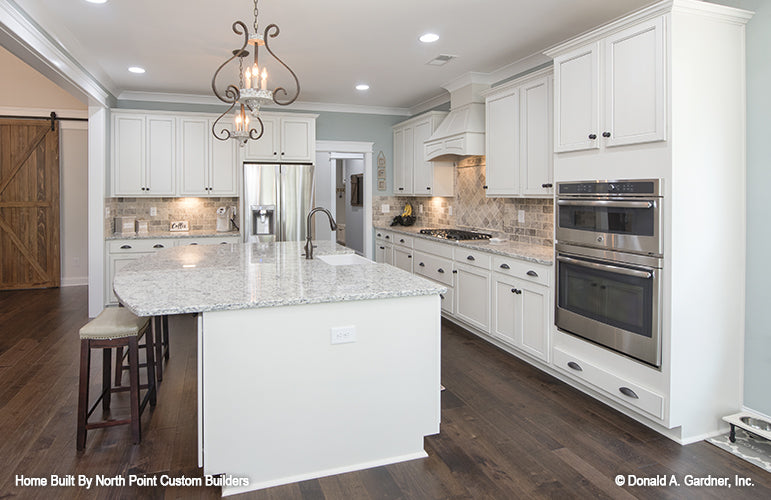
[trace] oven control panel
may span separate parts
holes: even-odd
[[[660,184],[658,179],[651,180],[630,180],[569,182],[559,183],[558,192],[561,195],[614,195],[627,196],[631,195],[638,196],[642,195],[649,196],[660,196],[659,188]]]

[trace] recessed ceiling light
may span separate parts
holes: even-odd
[[[369,85],[365,84],[359,84],[354,87],[358,90],[362,91],[367,90],[370,88]]]
[[[440,37],[436,34],[432,33],[427,33],[420,36],[419,40],[424,43],[431,43],[436,42],[439,38]]]
[[[107,0],[86,0],[87,2],[95,4],[102,4],[107,2]]]
[[[133,73],[140,74],[146,73],[144,72],[146,71],[144,68],[135,66],[131,66],[133,67],[129,67],[128,70]]]

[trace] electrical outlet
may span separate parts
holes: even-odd
[[[105,218],[109,218],[110,216],[110,208],[109,206],[105,206]]]
[[[157,207],[150,207],[150,216],[157,216]]]
[[[335,327],[330,329],[330,343],[334,345],[336,344],[351,343],[356,342],[356,327],[352,325],[351,326]]]
[[[453,215],[453,208],[450,204],[450,206],[448,206],[448,215],[451,216]]]
[[[382,204],[381,207],[381,211],[382,213],[386,213],[390,212],[390,205],[388,204]]]
[[[424,206],[425,205],[421,204],[419,206],[419,212],[421,215],[424,211]]]
[[[525,221],[525,211],[523,210],[519,210],[518,213],[518,222],[520,223],[524,223]]]

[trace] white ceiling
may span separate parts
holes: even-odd
[[[282,31],[270,46],[298,75],[301,85],[300,101],[397,108],[410,108],[444,93],[440,86],[470,71],[490,73],[535,54],[552,45],[653,2],[645,0],[259,0],[261,30],[271,23],[277,23]],[[18,5],[116,97],[127,92],[171,93],[211,96],[211,79],[215,70],[241,42],[230,28],[235,19],[253,25],[252,0],[111,0],[99,6],[82,0],[14,0]],[[429,66],[425,63],[441,53],[460,56],[442,67]],[[290,85],[287,73],[269,65],[270,80]],[[438,43],[422,44],[417,37],[429,31],[441,35]],[[139,65],[148,70],[143,76],[127,72],[128,66]],[[362,81],[372,86],[368,92],[355,91],[354,86]],[[229,74],[235,79],[237,65]]]

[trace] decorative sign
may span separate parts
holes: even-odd
[[[172,221],[170,224],[170,231],[174,232],[179,231],[189,231],[189,226],[188,221]]]
[[[377,164],[377,187],[379,191],[385,191],[387,187],[386,174],[386,159],[384,154],[382,150],[378,153]]]

